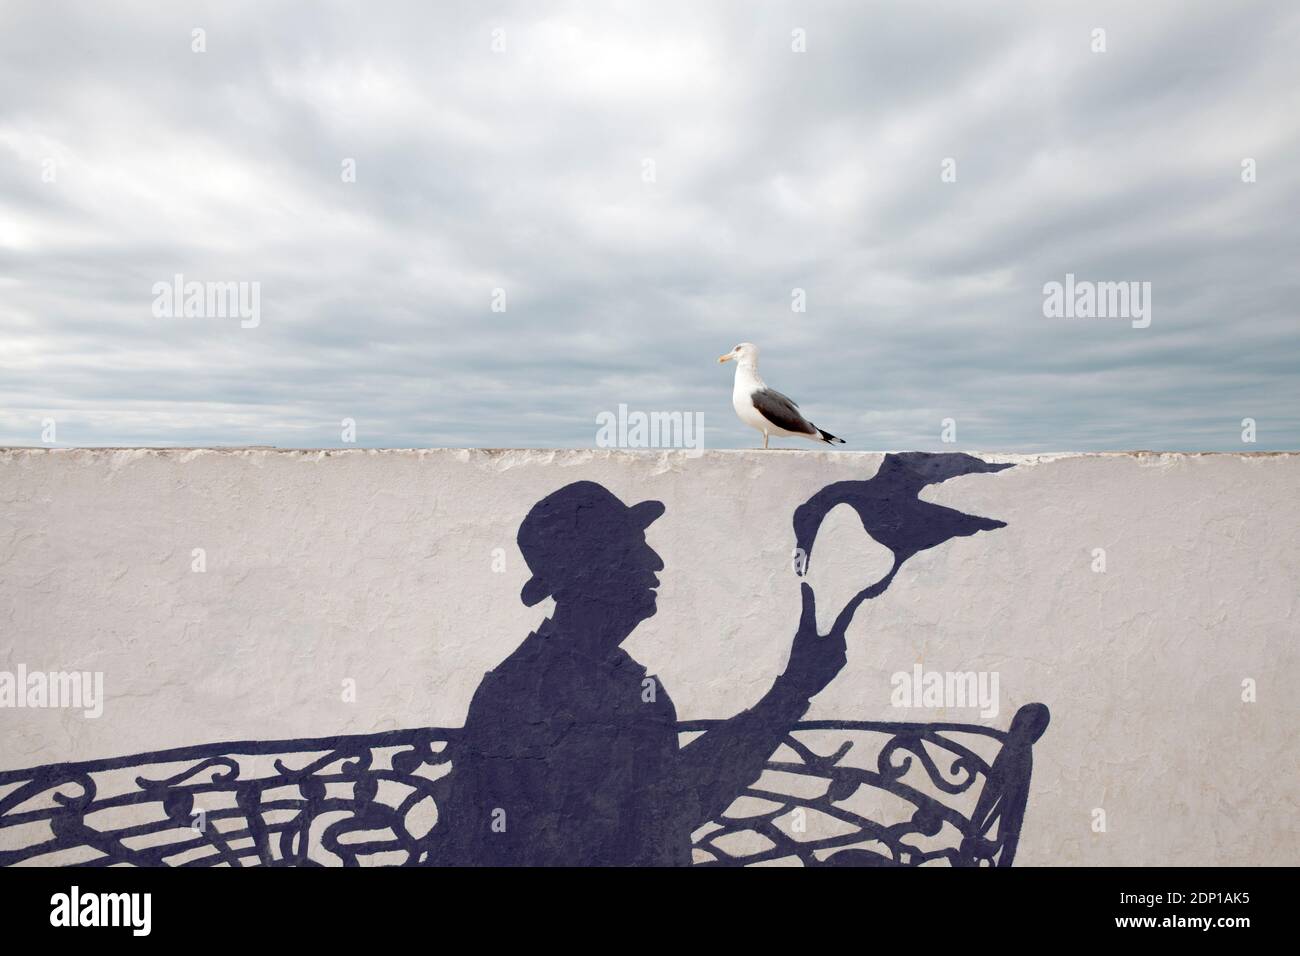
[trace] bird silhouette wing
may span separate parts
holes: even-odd
[[[1005,522],[969,514],[921,500],[919,494],[924,487],[964,474],[996,472],[1012,466],[1008,463],[989,463],[962,453],[891,453],[886,455],[876,475],[866,481],[843,481],[828,485],[795,510],[794,519],[795,543],[803,552],[803,568],[806,572],[820,525],[828,513],[839,504],[849,504],[857,513],[869,535],[894,553],[896,568],[917,552],[933,547],[952,538],[1005,527]]]

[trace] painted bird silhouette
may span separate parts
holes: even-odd
[[[894,563],[885,577],[861,591],[850,604],[854,606],[885,591],[904,562],[915,554],[957,537],[1007,526],[1003,521],[971,515],[919,499],[921,489],[959,475],[997,472],[1013,466],[1009,463],[990,463],[965,453],[934,453],[910,452],[887,454],[876,474],[868,480],[839,482],[826,486],[796,510],[793,521],[797,547],[803,552],[798,573],[806,575],[818,530],[828,513],[839,504],[847,504],[857,512],[866,533],[893,553]]]

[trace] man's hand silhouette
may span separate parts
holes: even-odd
[[[773,753],[795,728],[808,710],[811,699],[823,690],[846,664],[846,632],[859,605],[883,590],[892,575],[855,595],[842,610],[827,635],[818,634],[814,594],[809,584],[801,582],[802,612],[786,668],[759,702],[696,738],[683,748],[679,779],[685,781],[680,791],[691,804],[692,827],[719,817],[734,801],[737,795],[761,775]]]
[[[789,662],[783,677],[805,697],[812,697],[826,687],[846,663],[846,631],[866,592],[862,592],[851,600],[839,614],[827,635],[820,635],[817,628],[814,592],[808,583],[801,582],[802,611],[799,626],[792,645]]]

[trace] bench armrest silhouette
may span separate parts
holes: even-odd
[[[187,866],[437,865],[436,841],[429,841],[455,753],[456,729],[423,728],[367,735],[208,744],[120,757],[0,772],[0,864]],[[795,726],[764,771],[719,818],[698,828],[693,836],[695,862],[707,865],[737,865],[784,860],[811,865],[1011,865],[1028,796],[1033,746],[1050,720],[1046,705],[1021,706],[1006,731],[968,724],[805,721]],[[719,721],[681,722],[683,736],[707,730]]]

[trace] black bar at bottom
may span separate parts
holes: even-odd
[[[949,936],[968,945],[1042,941],[1044,931],[1057,941],[1087,938],[1186,939],[1195,936],[1228,944],[1255,930],[1286,928],[1280,911],[1296,879],[1292,869],[1212,868],[1028,868],[995,870],[905,869],[828,870],[820,873],[743,873],[733,870],[694,870],[248,869],[18,869],[0,870],[0,918],[9,934],[113,939],[129,945],[143,939],[200,944],[209,932],[215,941],[292,939],[294,944],[362,942],[384,947],[387,935],[411,932],[445,945],[465,932],[481,943],[530,927],[569,936],[583,928],[620,924],[633,933],[689,922],[737,942],[790,926],[808,943],[826,933],[866,942],[908,938],[935,943]],[[85,922],[117,922],[116,926],[85,926]]]

